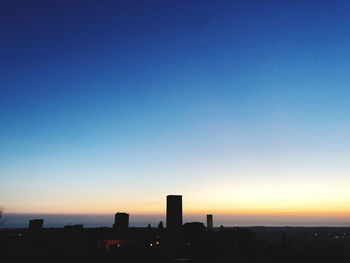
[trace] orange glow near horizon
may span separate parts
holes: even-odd
[[[281,216],[311,216],[334,217],[346,217],[350,216],[350,211],[346,203],[332,206],[323,206],[322,203],[311,203],[290,205],[287,207],[283,207],[278,204],[267,204],[263,205],[255,204],[236,204],[232,205],[216,203],[207,204],[205,202],[192,206],[184,205],[183,211],[184,215],[195,215],[212,214],[229,216],[232,215],[243,215],[252,216],[256,215]],[[143,206],[141,204],[138,206],[133,206],[132,208],[128,206],[98,206],[94,207],[83,205],[79,206],[80,210],[75,206],[67,206],[59,209],[57,206],[55,210],[39,207],[34,210],[19,209],[13,210],[6,210],[7,213],[18,213],[39,214],[43,213],[48,214],[102,214],[113,214],[119,211],[121,211],[136,215],[165,215],[166,209],[163,203],[152,206]]]
[[[217,183],[203,184],[194,191],[172,191],[183,195],[183,205],[184,215],[196,215],[209,214],[228,216],[233,215],[258,216],[297,216],[320,217],[350,217],[350,202],[349,183],[332,182],[320,181],[316,183],[310,181],[301,183],[296,182],[254,183]],[[33,202],[29,199],[27,204],[21,203],[4,206],[6,213],[86,214],[113,214],[119,211],[127,212],[132,215],[166,215],[165,199],[166,193],[156,193],[142,197],[137,196],[127,199],[117,195],[106,197],[92,193],[88,199],[84,195],[73,198],[67,197],[56,199],[44,199]]]

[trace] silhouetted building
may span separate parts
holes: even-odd
[[[30,231],[40,231],[42,229],[44,220],[42,219],[33,219],[29,221],[29,227],[28,227]]]
[[[115,228],[119,231],[124,231],[128,230],[129,224],[129,214],[125,213],[119,213],[115,214],[115,222],[113,226],[113,228]]]
[[[75,225],[65,225],[64,228],[67,229],[73,229],[71,230],[75,229],[73,230],[82,229],[83,229],[83,224],[77,224]]]
[[[163,223],[161,220],[158,225],[158,231],[163,231],[164,227],[163,228]]]
[[[167,198],[167,202],[166,223],[166,228],[169,230],[174,230],[178,229],[182,227],[182,196],[180,195],[168,195]]]
[[[189,222],[184,224],[184,228],[185,232],[190,232],[201,233],[205,231],[205,227],[203,223],[199,222]]]
[[[213,231],[213,215],[209,214],[207,216],[207,227],[208,231]]]

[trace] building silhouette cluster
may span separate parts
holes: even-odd
[[[350,262],[350,228],[289,228],[247,227],[215,227],[212,214],[206,215],[206,226],[201,222],[183,222],[182,195],[167,195],[166,200],[166,226],[160,221],[157,227],[129,227],[129,214],[124,212],[116,212],[113,227],[86,228],[82,225],[68,225],[62,228],[45,228],[43,219],[31,219],[27,229],[6,229],[0,231],[0,254],[5,262],[166,262],[260,262]]]

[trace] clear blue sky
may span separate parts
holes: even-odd
[[[350,167],[348,157],[350,153],[350,5],[348,1],[287,1],[243,1],[129,1],[0,1],[0,202],[8,212],[25,213],[106,213],[124,210],[133,213],[163,213],[165,194],[183,194],[187,213],[250,214],[315,214],[350,217]]]

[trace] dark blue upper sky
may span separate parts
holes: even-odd
[[[241,1],[0,1],[0,156],[1,198],[10,211],[22,211],[23,207],[33,206],[28,211],[48,211],[42,200],[55,201],[64,189],[67,199],[90,194],[98,196],[99,190],[112,191],[108,185],[120,181],[125,192],[136,197],[140,189],[150,196],[168,192],[185,192],[200,180],[204,189],[212,186],[212,180],[235,184],[244,183],[250,180],[285,184],[285,180],[320,180],[341,182],[344,186],[349,167],[344,157],[349,154],[350,78],[350,5],[348,1],[287,0],[283,1]],[[84,182],[80,191],[69,187],[71,182]],[[23,195],[31,196],[28,201],[23,199]],[[292,193],[284,198],[292,198]]]

